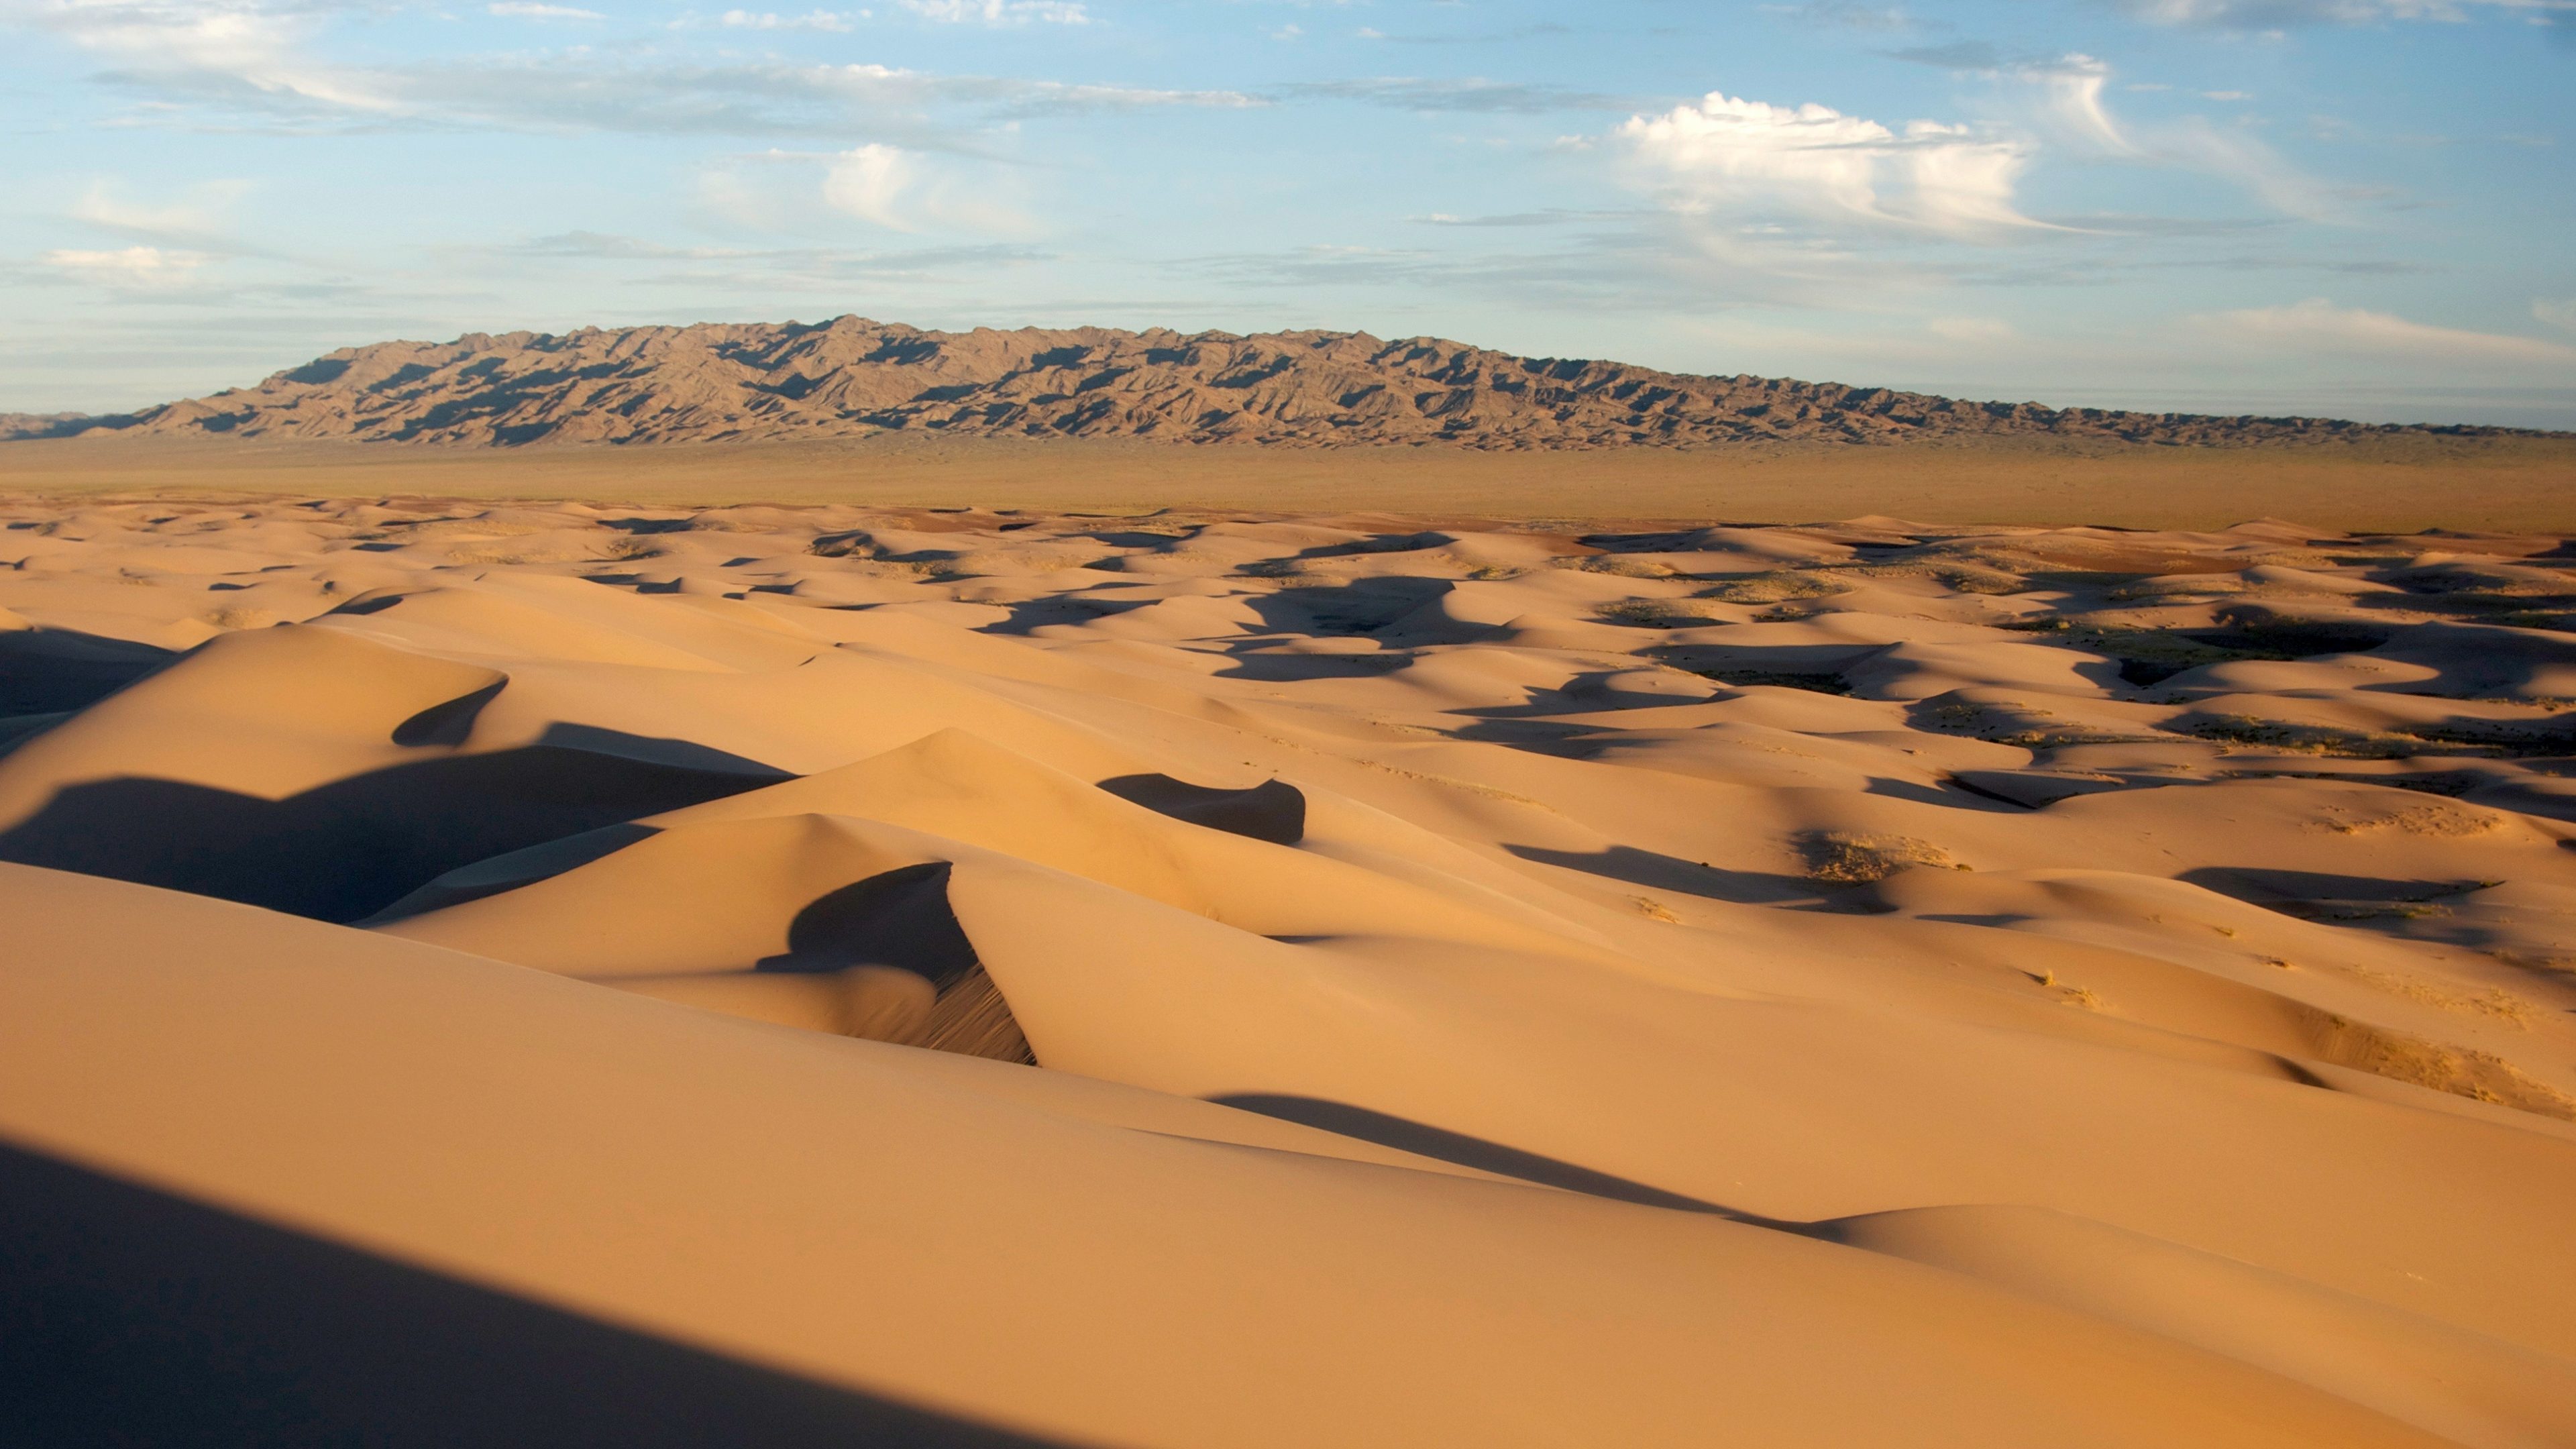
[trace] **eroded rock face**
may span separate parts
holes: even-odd
[[[1494,449],[2030,437],[2174,444],[2252,444],[2348,435],[2497,433],[2491,429],[2390,428],[2332,420],[2227,418],[1974,402],[1875,388],[1779,379],[1677,375],[1612,362],[1518,357],[1445,340],[1312,331],[1252,335],[1099,329],[939,332],[848,316],[817,324],[722,324],[466,336],[447,343],[393,341],[337,351],[255,385],[112,417],[0,415],[0,440],[114,430],[175,435],[515,446],[543,442],[708,442],[860,437],[889,432],[998,437],[1120,437],[1301,446],[1443,442]]]

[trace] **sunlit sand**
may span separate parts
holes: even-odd
[[[504,1362],[494,1415],[592,1393],[650,1437],[705,1411],[753,1441],[1114,1444],[2541,1445],[2576,1439],[2576,786],[2576,592],[2557,536],[2268,521],[2191,531],[1929,525],[1880,515],[1798,526],[1617,525],[1196,507],[1114,518],[1028,510],[193,497],[1,504],[0,1119],[9,1214],[112,1297],[187,1271],[306,1285],[297,1311],[226,1319],[234,1346],[329,1424],[384,1411],[429,1343]]]

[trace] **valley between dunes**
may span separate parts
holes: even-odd
[[[939,508],[113,496],[0,500],[0,1187],[16,1423],[149,1442],[1116,1445],[2545,1446],[2576,1438],[2576,543],[2538,533],[2374,534],[2353,518],[2155,531],[1906,522],[1664,527],[1192,506],[1127,517]]]

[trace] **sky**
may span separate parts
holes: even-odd
[[[900,0],[780,11],[605,0],[0,0],[0,411],[110,411],[247,383],[335,348],[387,339],[650,323],[815,320],[848,313],[936,328],[1097,325],[1247,332],[1309,327],[1455,339],[1513,352],[2074,405],[2576,428],[2576,0],[1591,0]]]

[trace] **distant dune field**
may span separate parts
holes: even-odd
[[[2576,547],[2565,534],[2394,534],[2271,521],[2196,532],[1944,525],[1879,515],[1803,526],[1647,525],[1205,507],[1134,517],[938,508],[191,496],[0,503],[0,1436],[32,1442],[1301,1448],[1348,1445],[2044,1449],[2558,1445],[2576,1431]],[[708,486],[651,453],[587,452],[410,463],[505,489],[583,471],[602,498]],[[1102,486],[1040,466],[1069,452],[994,454],[1031,493]],[[1588,503],[1648,512],[1687,496],[1673,479]],[[790,494],[746,451],[728,488]],[[1582,504],[1533,468],[1510,498]],[[1381,456],[1375,496],[1429,486]],[[1771,509],[1836,508],[1775,478]]]
[[[2343,530],[2576,530],[2576,439],[2542,436],[2465,439],[2407,436],[2254,447],[2148,446],[2013,440],[1871,447],[1804,444],[1499,452],[1441,446],[1272,449],[1248,444],[1192,445],[1116,439],[1045,441],[891,435],[868,440],[615,446],[419,447],[95,435],[0,444],[0,494],[87,495],[125,490],[368,496],[413,493],[465,498],[574,499],[708,505],[757,502],[1118,510],[1201,505],[1296,511],[1368,509],[1489,517],[1787,522],[1881,514],[1945,522],[2207,528],[2270,515]]]

